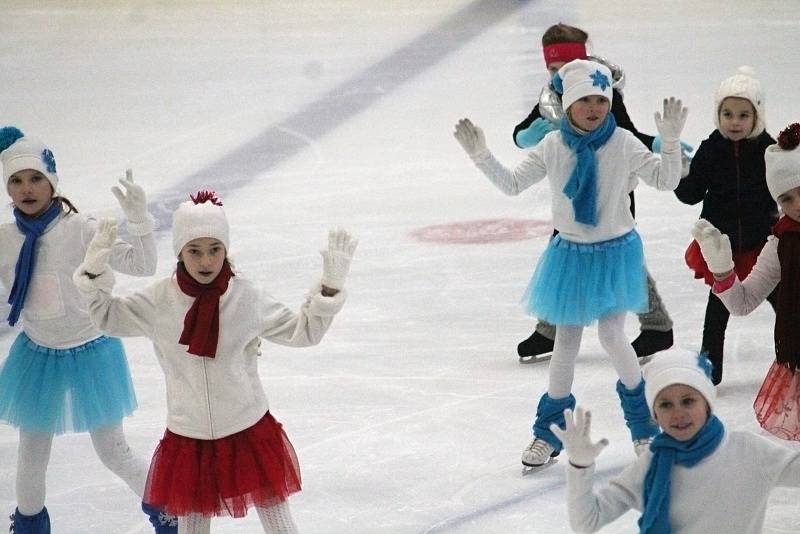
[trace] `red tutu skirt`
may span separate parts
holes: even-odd
[[[251,506],[267,507],[286,500],[290,494],[301,491],[301,479],[299,466],[295,452],[281,425],[268,412],[256,424],[240,432],[215,440],[204,440],[185,437],[167,430],[153,455],[145,490],[144,501],[171,514],[183,516],[193,513],[209,516],[229,515],[235,517],[244,517]]]
[[[782,439],[800,441],[800,372],[792,372],[784,365],[774,361],[758,393],[753,406],[759,423],[765,430]]]
[[[685,253],[685,259],[686,263],[694,272],[695,279],[703,279],[707,285],[713,286],[715,280],[703,256],[699,245],[696,240],[692,240]],[[734,271],[740,280],[745,279],[749,274],[754,266],[762,249],[755,249],[739,253],[733,253]]]

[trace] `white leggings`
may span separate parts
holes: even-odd
[[[49,461],[53,438],[53,434],[32,433],[20,430],[16,484],[18,508],[23,515],[35,515],[44,508],[46,489],[45,483],[47,466]],[[104,465],[119,477],[141,498],[143,494],[149,467],[146,461],[136,456],[127,444],[121,424],[93,429],[90,434],[95,451]]]
[[[598,320],[598,337],[601,345],[608,355],[623,385],[628,389],[633,389],[638,386],[642,379],[641,370],[635,352],[624,333],[625,313],[606,316]],[[582,337],[583,327],[557,325],[554,348],[549,367],[549,379],[548,394],[551,399],[560,399],[566,397],[571,393],[574,376],[575,361],[578,355]]]
[[[256,510],[265,533],[270,534],[297,534],[298,530],[294,522],[289,508],[288,501],[284,501],[268,507],[257,507]],[[211,518],[202,516],[198,514],[193,514],[188,516],[182,516],[178,518],[178,534],[210,534],[210,528]]]

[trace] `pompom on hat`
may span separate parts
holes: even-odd
[[[768,147],[765,153],[766,179],[768,188],[771,194],[776,201],[779,196],[796,187],[800,187],[800,150],[798,146],[800,142],[800,123],[792,123],[778,135],[778,143]]]
[[[187,243],[195,239],[207,237],[217,239],[224,245],[225,249],[229,252],[229,225],[221,202],[214,192],[202,190],[195,195],[190,195],[191,200],[181,203],[173,214],[173,250],[178,257],[182,249]]]
[[[757,138],[765,129],[765,95],[760,81],[755,78],[755,72],[753,68],[748,66],[742,66],[737,69],[736,74],[722,81],[715,95],[714,120],[716,127],[720,129],[719,113],[721,105],[725,98],[734,97],[748,100],[755,109],[755,120],[753,129],[746,138]]]
[[[655,356],[652,361],[643,367],[643,376],[645,383],[645,396],[650,410],[654,415],[654,405],[657,395],[666,387],[676,384],[688,385],[698,391],[704,397],[712,411],[716,396],[716,390],[711,380],[712,364],[704,354],[680,349],[671,349]]]
[[[0,128],[0,162],[2,162],[4,184],[7,186],[10,177],[17,172],[28,169],[38,171],[48,179],[53,189],[53,195],[57,196],[58,186],[58,176],[56,170],[56,163],[53,154],[47,146],[37,138],[26,136],[14,126]]]
[[[602,96],[609,100],[609,107],[613,99],[612,88],[613,78],[610,70],[605,65],[592,61],[580,59],[576,59],[563,66],[553,78],[553,85],[557,92],[562,93],[562,109],[567,110],[576,101],[584,97],[593,95]]]

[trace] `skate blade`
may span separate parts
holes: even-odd
[[[519,356],[519,363],[524,364],[533,364],[537,363],[546,362],[551,359],[552,354],[543,354],[532,356]]]
[[[638,362],[640,366],[642,366],[648,363],[652,360],[654,355],[650,355],[641,357],[638,358]]]
[[[541,465],[535,466],[529,466],[523,463],[522,472],[522,476],[526,476],[537,473],[557,463],[558,459],[552,456],[547,462]]]

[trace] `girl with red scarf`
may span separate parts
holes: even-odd
[[[794,123],[780,133],[777,144],[767,148],[765,153],[766,179],[770,194],[777,202],[783,213],[766,244],[761,251],[750,274],[741,282],[735,274],[729,237],[704,219],[698,221],[693,230],[693,234],[715,279],[713,290],[733,315],[745,315],[751,312],[777,288],[775,338],[776,360],[769,371],[754,403],[757,419],[764,429],[784,439],[800,440],[800,380],[797,370],[800,365],[800,338],[796,326],[800,320],[800,148],[800,124]]]
[[[180,533],[207,533],[212,516],[244,517],[250,507],[255,507],[265,533],[293,533],[297,531],[288,506],[288,496],[300,490],[301,480],[296,454],[280,423],[273,419],[257,368],[261,337],[284,345],[300,347],[318,344],[346,299],[343,286],[357,241],[343,230],[331,231],[327,250],[322,251],[324,268],[321,282],[312,288],[298,311],[294,312],[233,271],[228,260],[229,230],[222,204],[213,193],[202,191],[178,207],[173,217],[173,248],[178,259],[176,273],[139,292],[123,297],[112,296],[114,276],[105,263],[117,230],[112,222],[102,222],[83,264],[75,271],[74,280],[89,302],[92,317],[100,329],[121,336],[146,336],[152,340],[157,357],[166,377],[168,414],[166,431],[152,459],[144,499],[148,504],[178,516]]]

